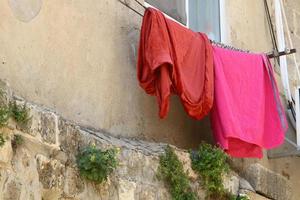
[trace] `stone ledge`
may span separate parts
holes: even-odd
[[[257,163],[256,164],[252,164],[245,170],[244,175],[256,192],[263,195],[264,196],[272,199],[281,200],[287,200],[291,199],[291,188],[289,184],[287,179],[281,175],[274,172],[264,167]]]
[[[155,143],[119,137],[114,137],[103,131],[77,125],[63,118],[50,109],[26,101],[22,98],[12,94],[7,85],[0,81],[0,90],[4,91],[5,97],[3,103],[7,103],[11,99],[15,99],[19,103],[28,105],[32,118],[27,126],[23,127],[18,126],[12,119],[5,130],[7,135],[19,134],[24,137],[24,143],[14,155],[9,141],[4,148],[0,150],[0,175],[0,188],[6,188],[0,194],[0,200],[4,197],[8,200],[23,199],[39,200],[43,198],[47,200],[62,199],[97,199],[112,200],[116,199],[123,200],[159,200],[170,199],[170,194],[162,181],[156,179],[156,173],[159,163],[159,155],[163,153],[167,144]],[[286,180],[280,176],[254,163],[245,172],[245,177],[250,183],[233,173],[223,179],[226,188],[235,194],[242,191],[246,191],[253,196],[253,200],[266,200],[263,196],[256,194],[257,192],[271,198],[288,200],[289,187]],[[121,150],[119,155],[120,165],[110,177],[107,183],[97,185],[81,179],[76,168],[76,155],[81,148],[94,143],[99,148],[119,147]],[[206,194],[199,184],[197,175],[192,171],[189,155],[186,151],[174,147],[177,155],[184,164],[184,168],[192,182],[192,187],[202,199]],[[12,188],[17,190],[12,197],[8,192]],[[6,165],[10,167],[4,169]]]

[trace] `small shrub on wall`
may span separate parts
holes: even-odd
[[[20,135],[14,135],[14,136],[11,142],[12,144],[12,148],[15,150],[21,145],[24,143],[24,140],[22,136]]]
[[[178,158],[173,149],[169,146],[165,149],[165,154],[161,155],[160,158],[160,165],[158,169],[158,177],[163,180],[169,188],[171,195],[173,200],[197,200],[197,195],[192,190],[190,185],[190,181],[188,178],[187,174],[184,172],[183,165]]]
[[[214,199],[223,200],[234,200],[238,198],[236,197],[224,189],[223,182],[223,175],[229,172],[230,167],[227,161],[228,157],[223,150],[217,147],[213,146],[209,144],[204,143],[199,146],[199,149],[196,151],[192,151],[190,155],[191,155],[192,165],[193,170],[197,172],[201,178],[201,182],[205,189],[206,189],[207,199],[216,200]]]
[[[97,183],[101,183],[107,180],[108,176],[115,170],[118,164],[117,157],[116,159],[117,153],[117,149],[110,149],[103,151],[99,149],[98,149],[94,146],[89,146],[85,148],[77,155],[77,164],[81,176],[89,180]]]
[[[17,101],[13,101],[9,103],[9,108],[11,117],[18,123],[21,125],[25,125],[31,118],[29,115],[29,110],[26,106],[26,104],[22,105],[19,105],[15,102]]]

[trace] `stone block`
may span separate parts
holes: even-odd
[[[138,183],[137,186],[137,188],[135,192],[135,199],[138,200],[156,200],[156,196],[158,189],[155,187],[154,186],[143,183]]]
[[[68,196],[68,195],[70,196],[77,195],[83,192],[84,190],[84,181],[80,178],[80,174],[79,174],[78,170],[71,168],[67,168],[66,173],[64,189],[64,193]]]
[[[67,163],[65,163],[69,166],[75,167],[76,165],[76,156],[78,155],[79,151],[83,149],[85,147],[92,144],[96,144],[97,148],[100,148],[101,144],[100,146],[98,142],[96,142],[95,138],[86,132],[80,129],[81,128],[63,120],[59,119],[58,127],[59,131],[58,136],[58,143],[61,150],[63,152],[67,155]]]
[[[249,182],[245,179],[244,178],[240,178],[239,183],[239,190],[245,190],[255,192],[254,188],[253,188]]]
[[[237,195],[239,190],[239,185],[240,181],[239,177],[235,175],[230,174],[226,176],[225,176],[223,180],[223,184],[225,189],[226,189],[231,193],[235,195]]]
[[[12,95],[11,92],[11,91],[7,83],[1,80],[0,81],[0,105],[8,105],[9,101],[10,100]]]
[[[69,123],[62,119],[59,119],[58,124],[58,131],[59,129],[58,139],[59,145],[61,150],[67,154],[72,164],[75,164],[76,158],[76,156],[80,149],[81,144],[82,136],[80,133],[80,131],[77,127],[70,123]]]
[[[27,108],[29,109],[29,113],[30,119],[26,124],[20,125],[15,125],[19,130],[39,139],[40,139],[41,125],[41,111],[34,105],[30,104],[26,104]],[[25,104],[25,101],[22,100],[18,100],[16,104],[23,105]],[[13,125],[17,123],[11,123]]]
[[[94,198],[101,198],[101,200],[111,200],[118,199],[119,193],[119,178],[113,175],[110,175],[106,181],[100,184],[90,183],[92,182],[87,182],[87,187],[92,188],[88,186],[91,186],[91,184],[96,191],[95,195],[97,196]]]
[[[257,192],[269,198],[275,199],[278,200],[287,200],[291,199],[291,188],[287,179],[279,174],[273,172],[257,163],[251,165],[246,169],[244,173],[246,180],[248,180],[251,185],[255,190]]]
[[[158,166],[158,159],[155,159],[149,156],[146,156],[140,152],[127,150],[126,149],[122,149],[120,153],[118,161],[119,160],[120,161],[119,166],[116,170],[120,177],[127,179],[129,178],[133,180],[140,181],[145,179],[149,182],[155,182],[156,180],[156,173]]]
[[[41,136],[43,141],[50,144],[56,144],[57,139],[58,135],[58,118],[54,113],[50,112],[43,112],[41,116]]]
[[[247,190],[241,190],[240,193],[242,195],[247,195],[245,196],[249,197],[250,200],[270,200],[270,199],[254,192]]]
[[[135,198],[135,191],[137,186],[135,182],[130,181],[122,179],[119,180],[119,185],[118,192],[119,196],[118,199],[121,200],[134,200]]]
[[[10,139],[6,138],[5,134],[4,137],[6,139],[5,144],[1,147],[0,148],[0,168],[3,167],[8,167],[11,163],[13,156],[13,151]]]
[[[171,196],[167,189],[162,186],[162,187],[159,188],[157,197],[159,197],[156,199],[161,200],[167,200],[171,199]]]
[[[11,180],[7,182],[4,186],[3,193],[3,200],[21,200],[20,198],[21,192],[21,188],[22,184],[14,179],[11,179]]]
[[[43,189],[50,190],[48,189],[59,190],[63,190],[64,183],[65,179],[65,166],[61,164],[58,160],[53,159],[49,159],[46,157],[42,155],[38,154],[36,157],[37,163],[37,168],[39,176],[39,180],[41,183],[43,187]]]

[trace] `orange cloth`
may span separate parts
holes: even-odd
[[[166,116],[169,110],[169,98],[171,94],[175,94],[179,96],[186,111],[190,116],[196,119],[200,119],[207,115],[211,109],[213,103],[214,87],[214,78],[213,63],[212,46],[206,35],[202,33],[197,33],[190,30],[181,25],[176,22],[166,18],[160,11],[149,7],[145,12],[141,30],[137,69],[137,74],[140,85],[148,94],[156,96],[159,107],[159,115],[162,119]]]

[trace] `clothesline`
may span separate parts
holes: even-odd
[[[269,58],[274,58],[282,56],[291,54],[296,53],[296,49],[292,48],[293,49],[285,49],[285,51],[281,51],[279,52],[276,50],[274,50],[270,52],[266,53]],[[212,44],[226,49],[229,49],[242,52],[249,53],[251,52],[249,50],[241,49],[236,47],[212,40],[210,40]],[[121,0],[118,0],[119,2],[134,12],[138,15],[142,17],[143,17],[143,14],[142,14],[130,6],[129,5],[129,4]],[[145,9],[147,9],[142,3],[137,0],[134,1],[139,4],[139,5]]]
[[[242,53],[234,49],[229,50],[220,44],[213,45],[204,33],[194,32],[168,18],[157,9],[150,8],[145,11],[141,29],[137,68],[137,77],[140,85],[148,95],[156,96],[160,118],[164,118],[170,110],[170,95],[178,95],[186,113],[194,119],[201,120],[210,113],[210,119],[212,131],[216,144],[233,157],[243,157],[263,158],[263,149],[269,149],[277,147],[283,143],[285,131],[288,127],[284,108],[281,102],[273,68],[266,54],[260,53]]]

